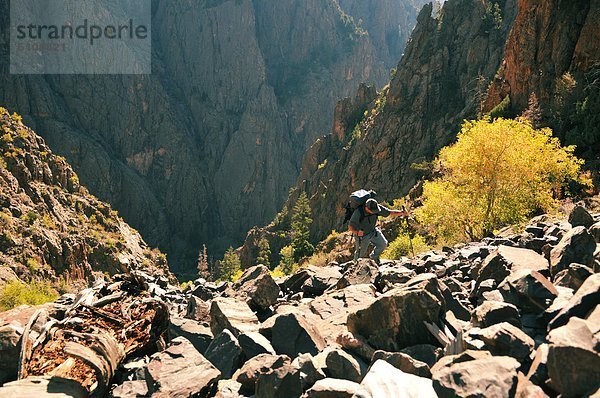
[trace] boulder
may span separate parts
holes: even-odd
[[[257,265],[246,270],[240,278],[233,284],[232,289],[238,297],[245,298],[249,306],[257,310],[265,310],[277,302],[280,292],[279,287],[271,276],[268,268],[263,265]]]
[[[561,271],[555,275],[554,282],[554,286],[561,286],[570,288],[574,290],[578,290],[586,279],[594,273],[593,269],[584,265],[580,264],[573,263],[568,266],[568,268]]]
[[[379,350],[373,355],[372,362],[373,363],[380,359],[385,361],[401,371],[421,377],[431,378],[431,374],[430,367],[425,363],[412,358],[410,355],[399,352],[390,353],[385,351]]]
[[[341,272],[339,271],[338,267],[329,267],[331,266],[323,267],[309,266],[307,270],[311,272],[311,276],[304,281],[301,288],[305,295],[314,296],[322,295],[327,289],[334,287],[342,276]]]
[[[430,379],[403,372],[382,360],[377,360],[371,367],[369,371],[361,383],[359,391],[355,394],[355,398],[405,397],[403,398],[437,398],[437,396]]]
[[[568,221],[573,227],[577,227],[581,226],[587,228],[591,227],[594,223],[594,219],[586,209],[582,206],[578,204],[572,211],[569,216]]]
[[[527,374],[527,378],[533,382],[538,385],[544,385],[544,384],[548,378],[547,364],[548,352],[548,344],[543,343],[536,350],[534,354],[532,363]]]
[[[428,344],[421,344],[403,348],[400,352],[408,355],[416,360],[427,364],[430,368],[441,358],[443,354],[443,350],[441,348]]]
[[[548,396],[541,387],[538,386],[533,383],[522,373],[518,372],[517,386],[515,394],[515,398],[548,398]]]
[[[236,338],[229,330],[226,329],[218,335],[214,339],[206,350],[205,357],[222,373],[223,377],[229,378],[234,372],[242,366],[244,357],[242,350]]]
[[[600,357],[598,353],[600,345],[597,335],[600,325],[597,319],[590,323],[574,317],[565,325],[551,331],[548,336],[549,341],[547,363],[548,374],[551,388],[566,398],[582,396],[595,391],[600,386]]]
[[[397,285],[405,283],[417,275],[414,271],[409,269],[399,264],[399,262],[385,262],[379,267],[379,271],[374,280],[375,285],[379,291],[385,291]]]
[[[181,397],[187,397],[206,394],[221,375],[220,371],[198,352],[191,343],[182,337],[176,337],[166,350],[153,355],[146,369],[146,379],[149,389],[149,393],[158,396]]]
[[[328,352],[326,356],[325,363],[327,368],[326,372],[328,376],[337,379],[343,379],[355,382],[360,383],[367,370],[367,365],[361,360],[341,349],[333,349]]]
[[[549,330],[565,325],[571,317],[587,318],[588,314],[595,309],[600,300],[600,274],[596,273],[586,279],[586,280],[573,296],[560,311],[550,322],[548,326]]]
[[[596,222],[595,224],[591,226],[588,230],[589,232],[594,238],[597,243],[600,244],[600,222]]]
[[[191,295],[188,300],[185,317],[202,323],[208,325],[210,324],[210,305],[206,302],[198,297]]]
[[[256,382],[255,395],[256,398],[299,398],[302,394],[302,384],[299,369],[292,364],[289,359],[277,362],[267,371],[259,375]]]
[[[485,301],[476,308],[472,315],[471,321],[474,326],[479,327],[486,327],[503,322],[507,322],[517,327],[521,327],[521,323],[517,307],[508,303],[496,301]]]
[[[305,317],[297,313],[289,313],[287,314],[276,315],[272,327],[268,330],[261,329],[261,333],[271,337],[272,344],[276,352],[280,354],[285,354],[293,358],[303,353],[308,353],[315,355],[325,347],[325,341],[316,326],[308,322]]]
[[[300,379],[303,392],[310,388],[314,385],[316,381],[326,378],[325,374],[320,363],[311,354],[305,353],[307,354],[302,354],[295,358],[292,363],[293,367],[299,369],[300,373]]]
[[[149,391],[148,386],[145,380],[135,380],[131,381],[126,381],[114,388],[111,392],[111,398],[133,398],[144,397],[148,396]]]
[[[270,354],[274,355],[275,351],[268,339],[259,333],[257,332],[249,332],[238,335],[238,341],[246,358],[250,359],[260,354]]]
[[[240,393],[247,395],[253,395],[255,391],[256,383],[260,375],[268,373],[273,369],[280,367],[291,362],[290,358],[284,355],[260,354],[247,361],[240,369],[236,371],[232,378],[234,380],[241,384]]]
[[[210,328],[200,323],[193,320],[175,317],[171,317],[169,321],[169,334],[171,338],[179,337],[180,336],[184,337],[193,344],[196,349],[203,355],[213,339],[213,336]]]
[[[513,271],[524,269],[536,271],[548,275],[549,269],[548,261],[541,255],[532,250],[500,245],[497,251],[487,256],[482,264],[477,276],[477,281],[475,291],[477,291],[480,283],[491,278],[498,284],[504,280]]]
[[[520,365],[518,361],[512,357],[498,356],[493,357],[470,360],[453,362],[449,357],[449,363],[439,366],[436,364],[432,369],[433,386],[439,398],[470,397],[486,398],[490,397],[501,398],[513,398],[517,385],[517,370]]]
[[[579,263],[588,266],[592,266],[594,262],[594,253],[596,249],[596,243],[593,236],[583,226],[579,226],[572,229],[565,234],[556,247],[551,250],[550,257],[551,275],[555,276],[561,271],[568,268],[571,263]]]
[[[351,398],[355,396],[360,387],[360,384],[344,379],[326,378],[316,382],[302,397],[305,398]]]
[[[522,310],[535,313],[542,313],[551,305],[553,300],[558,296],[558,292],[552,283],[540,273],[536,271],[527,269],[520,269],[512,272],[498,287],[505,301],[514,304]]]
[[[468,332],[468,336],[474,338],[481,340],[485,343],[485,348],[494,355],[501,356],[509,356],[517,359],[521,362],[526,361],[533,350],[535,344],[533,339],[526,334],[520,329],[506,322],[502,322],[483,329],[473,328]]]
[[[258,331],[259,322],[257,317],[246,303],[232,298],[217,298],[212,301],[210,310],[211,320],[211,329],[214,336],[218,335],[225,329],[230,330],[236,336],[242,333]]]
[[[348,263],[346,270],[335,286],[339,289],[341,289],[351,285],[370,284],[374,281],[378,273],[377,264],[372,260],[363,258],[358,260],[356,263],[352,262]]]
[[[214,397],[217,398],[245,398],[240,394],[241,384],[233,380],[229,379],[227,380],[220,380],[217,385],[217,389],[216,393]]]
[[[0,327],[0,385],[9,381],[17,380],[17,374],[19,361],[19,357],[21,341],[21,337],[23,333],[23,328],[14,324],[10,324]]]
[[[365,337],[371,346],[377,349],[389,351],[396,351],[409,346],[429,343],[438,344],[425,325],[425,322],[436,324],[445,312],[443,299],[436,276],[430,274],[425,274],[415,278],[403,286],[394,289],[384,294],[367,307],[348,314],[348,331]]]

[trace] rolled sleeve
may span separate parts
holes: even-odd
[[[381,211],[380,211],[379,215],[385,217],[389,216],[391,214],[391,210],[384,206],[380,205],[380,207]]]

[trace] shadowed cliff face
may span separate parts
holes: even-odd
[[[199,247],[205,242],[214,254],[241,240],[250,226],[270,220],[284,201],[298,174],[302,152],[319,136],[328,130],[336,100],[348,95],[363,81],[382,85],[389,74],[386,68],[390,58],[398,58],[403,48],[400,38],[411,30],[415,13],[400,0],[385,1],[396,11],[385,14],[378,6],[357,9],[347,2],[352,16],[368,22],[371,10],[381,17],[382,30],[372,37],[359,29],[335,0],[297,0],[286,2],[267,0],[239,0],[196,2],[160,0],[153,2],[153,75],[144,76],[9,76],[7,46],[2,46],[0,85],[0,103],[23,115],[25,120],[40,133],[57,153],[65,156],[91,191],[110,203],[153,244],[158,244],[169,253],[176,268],[190,267]],[[2,26],[8,26],[8,4],[0,5]],[[373,40],[383,34],[391,38],[384,43]],[[378,0],[370,0],[365,3],[379,4]],[[4,33],[0,40],[8,42]]]
[[[297,192],[305,191],[310,195],[313,212],[313,237],[322,238],[332,229],[341,227],[345,202],[350,192],[361,187],[377,190],[381,200],[391,200],[405,195],[417,180],[418,174],[410,165],[432,159],[439,149],[452,142],[463,120],[477,115],[487,83],[492,79],[502,62],[504,45],[516,13],[516,3],[511,0],[499,2],[495,19],[486,2],[472,0],[448,0],[439,16],[433,15],[432,5],[425,6],[418,17],[418,21],[388,91],[384,91],[376,102],[367,105],[363,87],[354,101],[346,100],[338,105],[334,123],[334,133],[317,141],[307,153],[297,185]],[[353,124],[348,122],[357,109],[361,112],[367,109],[369,115],[360,122],[361,136],[352,138]]]

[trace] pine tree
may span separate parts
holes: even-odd
[[[241,269],[241,262],[239,256],[237,255],[232,247],[229,247],[224,256],[223,260],[217,262],[217,267],[216,273],[219,279],[232,281],[234,277]]]
[[[197,265],[198,273],[199,277],[202,278],[207,279],[210,275],[208,259],[207,253],[207,249],[205,244],[203,244],[203,248],[201,252],[199,253]]]
[[[541,124],[542,114],[541,110],[536,94],[532,93],[529,98],[528,103],[528,108],[522,113],[521,117],[529,121],[534,128],[539,128]]]
[[[257,259],[257,264],[261,264],[267,267],[268,268],[270,268],[270,259],[271,253],[269,241],[264,237],[262,237],[259,241],[258,245],[259,253]]]
[[[310,227],[312,223],[310,203],[305,192],[302,192],[297,201],[293,209],[291,231],[292,240],[291,245],[294,250],[294,257],[297,262],[302,258],[312,255],[314,251],[314,247],[310,242]]]

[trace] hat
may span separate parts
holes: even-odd
[[[368,199],[366,203],[366,207],[373,213],[375,214],[379,214],[381,211],[381,209],[378,203],[375,199]]]

